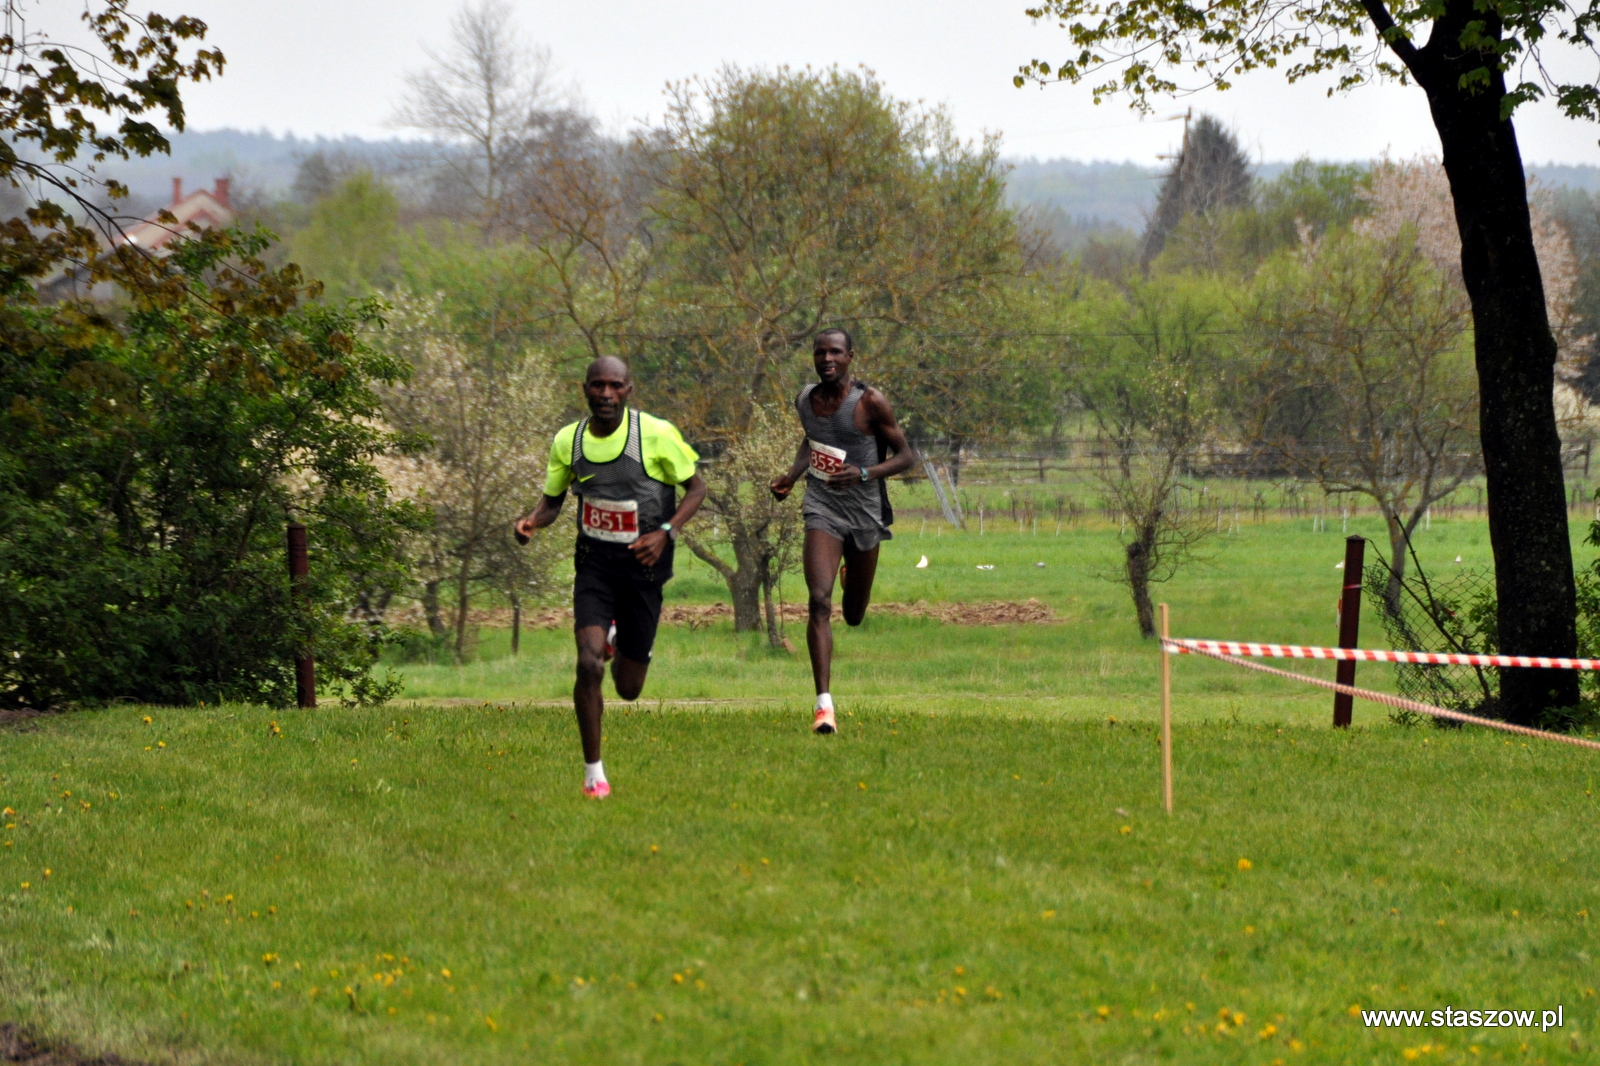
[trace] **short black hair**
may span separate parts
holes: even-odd
[[[854,352],[853,338],[850,333],[845,329],[841,327],[831,327],[819,331],[815,336],[815,340],[831,334],[841,335],[845,342],[847,351]]]

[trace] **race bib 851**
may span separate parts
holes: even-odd
[[[637,502],[632,500],[606,500],[583,497],[582,502],[581,520],[583,533],[600,540],[618,543],[631,543],[639,537]]]
[[[810,451],[809,470],[810,475],[825,480],[834,474],[842,472],[846,465],[845,460],[847,454],[845,450],[819,443],[813,440],[807,440]]]

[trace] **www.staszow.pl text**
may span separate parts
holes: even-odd
[[[1360,1014],[1366,1027],[1447,1028],[1539,1028],[1541,1032],[1560,1027],[1564,1024],[1564,1008],[1560,1006],[1554,1009],[1528,1010],[1472,1010],[1449,1007],[1429,1010],[1361,1010]]]

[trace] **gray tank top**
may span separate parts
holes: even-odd
[[[581,539],[624,545],[631,543],[641,535],[656,531],[673,513],[676,500],[674,487],[651,477],[646,470],[642,455],[642,441],[639,411],[629,408],[625,429],[627,436],[623,450],[614,460],[597,463],[582,454],[583,440],[590,418],[585,418],[579,423],[574,434],[572,459],[573,489],[578,499],[578,526]]]
[[[796,400],[796,406],[803,430],[812,447],[810,474],[820,478],[848,463],[863,469],[877,464],[881,458],[875,437],[856,428],[854,416],[858,405],[867,390],[861,381],[853,381],[851,390],[831,417],[823,418],[815,415],[810,400],[819,383],[813,382],[802,389]]]

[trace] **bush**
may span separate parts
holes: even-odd
[[[345,619],[357,591],[395,581],[403,535],[423,520],[412,507],[392,501],[372,459],[401,443],[381,428],[375,385],[402,379],[405,365],[360,344],[359,333],[377,323],[380,306],[373,301],[336,309],[303,302],[317,287],[301,285],[298,267],[269,272],[257,258],[270,242],[265,234],[207,231],[160,260],[125,254],[119,277],[131,300],[120,322],[87,305],[0,306],[0,705],[41,707],[124,699],[167,704],[233,700],[285,705],[293,700],[295,648],[313,647],[322,681],[375,699],[385,687],[366,679],[378,652],[373,632]],[[291,594],[285,558],[285,525],[291,517],[309,527],[312,578],[303,598]]]

